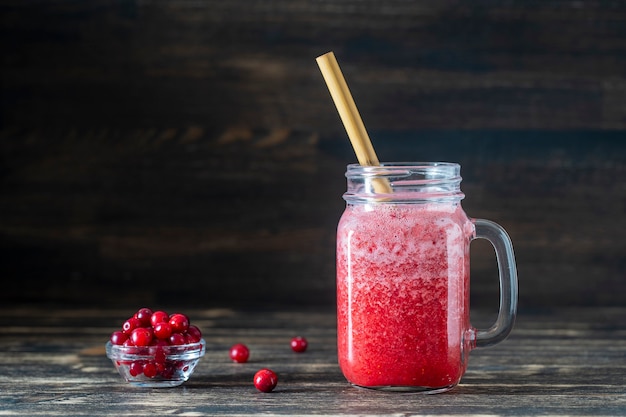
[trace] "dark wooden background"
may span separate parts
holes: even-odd
[[[355,159],[314,59],[331,49],[336,53],[381,160],[441,160],[461,162],[467,214],[497,221],[508,230],[515,244],[520,280],[520,308],[529,310],[563,306],[626,305],[626,1],[534,1],[270,0],[264,1],[152,0],[0,0],[2,64],[0,118],[0,303],[47,303],[138,307],[184,303],[196,306],[268,307],[289,305],[330,306],[334,303],[334,229],[343,208],[344,168]],[[482,243],[473,246],[472,305],[492,309],[498,299],[493,253]]]

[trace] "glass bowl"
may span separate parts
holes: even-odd
[[[189,379],[200,359],[205,353],[205,340],[201,338],[200,342],[182,345],[134,347],[130,346],[113,345],[110,341],[106,343],[106,355],[112,361],[120,375],[131,385],[143,387],[172,387],[180,385]]]

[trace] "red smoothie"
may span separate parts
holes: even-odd
[[[449,388],[458,383],[467,366],[469,321],[469,241],[475,229],[458,203],[394,204],[368,204],[348,205],[338,225],[337,251],[338,355],[340,368],[349,382],[363,387],[437,390]]]

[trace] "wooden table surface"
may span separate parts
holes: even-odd
[[[193,322],[201,327],[207,341],[207,352],[189,381],[179,387],[163,389],[132,388],[123,381],[105,356],[103,346],[109,335],[131,312],[120,310],[74,309],[54,309],[22,307],[0,309],[0,410],[2,416],[41,416],[168,415],[191,416],[216,415],[242,416],[247,415],[465,415],[533,415],[626,416],[626,309],[574,309],[520,314],[514,330],[508,339],[496,347],[472,351],[468,370],[460,385],[448,393],[433,395],[386,393],[355,388],[346,383],[337,365],[335,341],[335,311],[290,311],[248,312],[219,309],[187,311]],[[256,391],[252,383],[252,375],[263,366],[277,371],[279,383],[275,391],[267,394]],[[251,349],[251,360],[245,364],[233,364],[228,357],[228,347],[237,342],[246,343]],[[290,337],[303,335],[309,339],[309,349],[303,354],[292,353],[289,346]],[[473,313],[474,324],[489,321],[489,315]]]

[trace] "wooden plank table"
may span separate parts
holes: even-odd
[[[334,311],[291,311],[249,312],[215,309],[186,311],[203,330],[208,343],[206,354],[189,381],[179,387],[166,389],[133,388],[123,382],[104,353],[103,346],[109,335],[130,313],[123,310],[22,308],[0,308],[0,416],[40,416],[169,415],[192,416],[215,415],[395,415],[465,415],[540,415],[615,416],[626,415],[626,308],[578,309],[522,313],[511,336],[499,346],[471,352],[469,368],[461,384],[450,392],[436,395],[386,393],[355,388],[345,381],[337,365],[335,342],[336,336]],[[275,369],[280,383],[274,392],[267,394],[257,392],[252,383],[252,375],[263,366]],[[228,347],[237,342],[247,343],[251,350],[251,360],[245,364],[233,364],[228,357]],[[310,348],[298,355],[290,350],[289,341],[295,335],[307,336]],[[474,323],[489,322],[488,314],[473,313]]]

